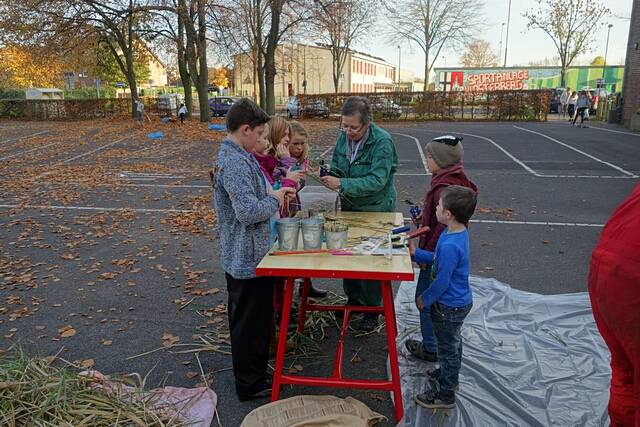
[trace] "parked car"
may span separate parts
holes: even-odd
[[[220,116],[224,117],[227,113],[233,103],[239,99],[234,97],[215,97],[210,99],[208,101],[212,116]]]
[[[298,96],[292,96],[287,103],[286,111],[288,118],[301,117],[322,117],[326,118],[330,115],[330,111],[324,100],[318,99],[309,99],[303,107]]]
[[[386,118],[398,118],[401,114],[401,109],[399,105],[388,99],[383,97],[374,99],[372,103],[372,109],[374,114],[378,114]]]

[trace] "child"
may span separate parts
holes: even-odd
[[[181,125],[185,124],[184,123],[184,120],[188,111],[184,103],[181,103],[178,113],[178,114],[180,118]]]
[[[463,150],[461,139],[453,136],[442,136],[427,144],[427,164],[429,171],[433,174],[430,186],[423,203],[423,214],[416,220],[422,222],[421,226],[430,226],[430,231],[420,238],[419,248],[433,252],[445,225],[439,222],[436,215],[436,208],[442,192],[445,188],[451,185],[461,185],[477,192],[477,186],[466,177],[462,164]],[[437,361],[437,344],[429,312],[420,312],[420,323],[422,340],[410,339],[404,342],[406,349],[414,356],[422,360],[433,362]],[[430,287],[432,271],[431,263],[420,263],[420,271],[416,291],[416,299]]]
[[[289,123],[290,129],[290,141],[285,147],[281,147],[279,151],[284,157],[279,159],[279,165],[291,171],[307,172],[310,170],[309,157],[308,133],[302,124],[296,120]],[[327,291],[317,288],[311,283],[309,290],[308,298],[323,298],[327,296]],[[290,204],[290,216],[294,216],[300,210],[301,206],[300,199],[296,195],[295,203]],[[297,190],[299,191],[306,185],[303,176],[298,183]],[[302,283],[303,279],[297,279],[296,282]],[[302,293],[302,287],[300,287],[300,293]]]
[[[280,182],[281,187],[289,187],[298,190],[298,185],[302,178],[303,174],[292,170],[277,160],[281,157],[289,156],[288,149],[291,131],[289,123],[283,117],[273,116],[269,123],[269,129],[268,138],[270,143],[270,147],[267,153],[270,157],[264,164],[267,171],[272,174],[273,181]],[[281,210],[281,217],[289,217],[294,215],[297,212],[295,200],[290,205]],[[263,164],[264,159],[258,159]],[[294,209],[292,213],[291,207]]]
[[[269,250],[269,219],[276,213],[293,190],[286,188],[275,190],[268,186],[257,162],[251,153],[264,131],[264,127],[270,117],[252,101],[246,98],[238,101],[230,108],[226,118],[227,138],[221,143],[215,167],[215,180],[214,203],[218,219],[221,261],[226,278],[228,293],[228,314],[236,392],[241,401],[270,397],[272,385],[267,373],[267,368],[273,306],[265,301],[272,301],[274,279],[270,277],[256,277],[256,266]]]
[[[302,124],[296,121],[292,121],[289,123],[290,127],[290,141],[286,147],[287,151],[281,150],[284,156],[280,158],[280,163],[292,170],[297,170],[305,172],[309,171],[309,154],[308,133]],[[303,182],[299,189],[303,187],[304,183]]]
[[[477,198],[476,193],[468,187],[454,185],[443,189],[436,210],[437,221],[447,226],[439,238],[434,252],[417,249],[409,242],[410,253],[416,262],[426,264],[433,264],[432,273],[433,282],[430,287],[417,297],[416,303],[420,311],[430,313],[437,339],[439,368],[426,371],[429,378],[437,383],[436,387],[414,397],[418,405],[431,409],[444,408],[453,408],[455,404],[455,390],[457,386],[462,357],[461,327],[472,306],[472,294],[469,285],[469,272],[470,268],[469,241],[466,225],[474,212]]]

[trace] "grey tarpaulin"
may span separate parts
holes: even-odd
[[[607,410],[610,375],[609,352],[596,328],[587,293],[552,295],[542,295],[516,290],[496,280],[471,276],[470,280],[473,293],[473,308],[463,327],[463,356],[456,410],[434,412],[417,407],[413,399],[415,394],[429,388],[425,370],[435,365],[415,359],[409,355],[403,344],[406,338],[420,338],[418,312],[414,301],[416,283],[402,282],[395,300],[395,305],[398,324],[398,349],[405,413],[403,426],[598,426],[609,425]]]

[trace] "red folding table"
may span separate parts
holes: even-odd
[[[383,256],[363,255],[332,255],[328,253],[299,254],[291,255],[266,255],[257,267],[257,275],[262,276],[286,277],[285,288],[280,330],[285,332],[288,328],[294,292],[294,279],[305,278],[299,309],[298,332],[304,332],[306,311],[344,311],[343,322],[339,335],[335,361],[331,377],[314,377],[290,375],[283,373],[287,334],[280,334],[278,342],[272,394],[272,401],[278,400],[281,385],[285,384],[360,389],[389,390],[394,396],[396,422],[400,422],[403,416],[403,409],[401,387],[396,345],[397,330],[391,281],[414,281],[414,273],[408,249],[404,255]],[[352,312],[371,312],[383,314],[385,318],[391,380],[350,379],[343,376],[344,338],[348,330],[348,321]],[[359,279],[376,280],[381,282],[383,307],[346,306],[309,304],[307,300],[311,278]],[[349,225],[349,239],[352,244],[367,236],[383,237],[387,235],[386,231],[403,223],[402,213],[343,212],[338,216]]]

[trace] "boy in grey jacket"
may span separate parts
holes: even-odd
[[[269,220],[283,205],[285,197],[295,196],[295,190],[287,188],[274,191],[265,179],[256,160],[251,154],[270,117],[251,100],[245,98],[234,103],[228,112],[226,120],[227,137],[221,144],[215,166],[214,181],[214,202],[219,228],[220,251],[222,267],[225,272],[228,292],[228,315],[232,352],[233,369],[236,382],[236,391],[241,401],[269,397],[271,393],[271,380],[266,373],[273,312],[273,287],[275,280],[271,277],[256,277],[256,266],[269,250],[270,238]]]

